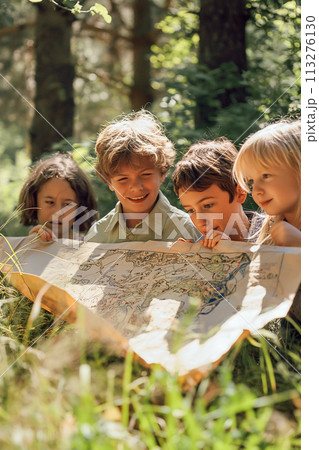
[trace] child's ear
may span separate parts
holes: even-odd
[[[242,189],[238,184],[236,187],[236,193],[237,199],[236,199],[238,203],[243,204],[245,201],[247,196],[247,192]]]

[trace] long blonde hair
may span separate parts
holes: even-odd
[[[248,185],[247,174],[252,165],[258,168],[267,169],[274,166],[285,168],[295,173],[297,183],[300,189],[301,183],[301,124],[300,120],[292,121],[282,120],[268,126],[249,136],[242,146],[239,152],[234,165],[233,172],[234,177],[238,184],[247,192],[251,192]],[[271,243],[270,233],[270,226],[271,222],[276,222],[284,218],[279,215],[275,216],[267,216],[261,228],[258,236],[257,243]],[[301,230],[301,211],[300,198],[296,216],[297,227]]]

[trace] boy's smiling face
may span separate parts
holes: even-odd
[[[134,213],[147,214],[152,210],[157,200],[160,186],[165,177],[158,168],[154,166],[154,162],[148,157],[140,157],[134,156],[128,161],[124,161],[119,164],[115,173],[110,179],[109,187],[116,195],[122,206],[123,213]]]
[[[195,226],[201,233],[205,235],[212,229],[222,232],[224,232],[230,218],[233,213],[240,213],[242,209],[242,204],[246,198],[246,194],[242,192],[240,188],[237,187],[236,193],[233,201],[230,203],[230,194],[226,191],[222,190],[218,185],[212,184],[211,186],[203,191],[197,191],[193,189],[180,189],[178,193],[181,202],[184,208],[189,214]]]

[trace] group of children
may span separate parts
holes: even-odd
[[[22,189],[19,201],[21,212],[21,222],[25,225],[34,225],[30,233],[38,232],[45,242],[55,237],[82,238],[86,241],[105,243],[154,240],[173,241],[180,239],[195,242],[200,239],[204,246],[212,248],[222,239],[227,239],[287,246],[300,246],[301,238],[300,189],[301,139],[300,121],[282,121],[270,125],[249,136],[238,153],[232,142],[226,138],[201,141],[193,144],[177,164],[172,177],[175,191],[187,213],[172,206],[159,188],[175,158],[175,151],[172,142],[166,137],[162,126],[150,112],[142,111],[123,117],[107,126],[99,135],[95,147],[97,155],[96,173],[119,200],[114,209],[97,222],[96,200],[90,183],[86,175],[70,157],[57,154],[36,164]],[[263,215],[248,213],[242,209],[248,192],[263,212]]]
[[[151,113],[142,111],[124,117],[107,126],[98,137],[95,148],[97,155],[96,173],[116,196],[118,201],[114,209],[101,219],[97,220],[97,205],[90,181],[72,158],[61,154],[56,154],[36,164],[22,189],[19,200],[22,223],[27,226],[34,225],[29,234],[38,233],[42,240],[49,241],[55,238],[83,239],[87,242],[112,243],[153,240],[174,241],[181,239],[190,242],[200,241],[206,247],[213,248],[222,238],[237,241],[249,241],[264,244],[301,247],[301,126],[300,121],[282,121],[269,125],[247,138],[239,152],[228,138],[200,141],[193,144],[176,165],[172,178],[175,192],[186,212],[172,206],[159,189],[176,157],[173,144],[165,135],[163,127]],[[262,209],[261,213],[246,212],[243,208],[247,193],[251,193],[255,203]],[[300,321],[300,296],[296,296],[289,315]]]

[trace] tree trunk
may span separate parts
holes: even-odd
[[[245,27],[248,15],[245,5],[245,0],[200,0],[200,28],[199,65],[205,66],[209,71],[208,73],[215,79],[215,84],[219,85],[214,92],[207,93],[197,100],[197,106],[196,123],[197,127],[210,126],[214,124],[214,115],[217,113],[218,107],[209,106],[213,97],[217,100],[221,108],[225,108],[235,102],[245,102],[245,90],[240,84],[241,72],[247,68],[245,33]]]
[[[151,13],[151,0],[134,0],[133,10],[134,14],[133,39],[133,84],[130,95],[131,102],[133,110],[138,110],[143,107],[149,108],[154,99],[153,90],[150,83],[151,75],[150,55],[152,42],[151,41],[152,22]]]
[[[49,1],[44,1],[36,5],[38,9],[36,22],[35,43],[36,73],[35,78],[36,84],[35,111],[30,131],[31,153],[33,161],[39,159],[43,153],[52,151],[52,144],[72,136],[73,132],[74,106],[73,92],[74,66],[72,60],[70,44],[74,17],[71,13],[55,7]]]

